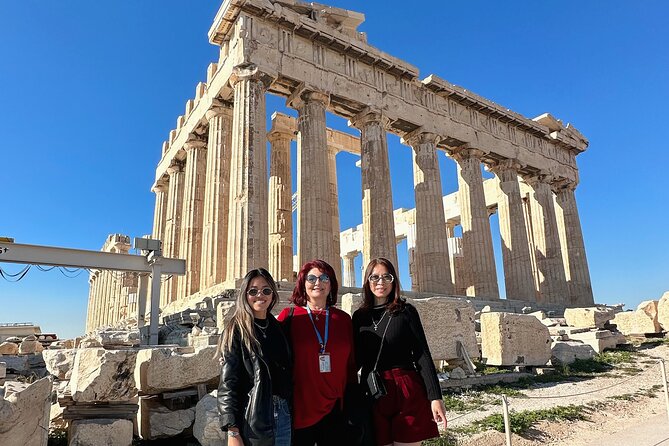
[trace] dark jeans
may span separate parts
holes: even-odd
[[[293,441],[292,446],[340,446],[348,443],[346,424],[338,401],[331,412],[315,424],[305,428],[299,429],[295,429],[293,433]]]

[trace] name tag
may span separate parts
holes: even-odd
[[[324,354],[319,354],[319,371],[322,373],[327,373],[331,372],[331,368],[330,355],[329,353],[322,353]]]

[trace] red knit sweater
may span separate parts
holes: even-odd
[[[329,337],[325,351],[330,354],[331,372],[322,374],[319,370],[319,342],[305,307],[296,306],[290,326],[290,334],[294,360],[293,373],[294,392],[293,397],[293,425],[296,430],[314,425],[330,412],[338,400],[343,400],[346,384],[357,380],[354,361],[352,324],[350,316],[343,311],[336,308],[330,308]],[[325,331],[325,318],[323,314],[314,322],[323,338]],[[283,321],[291,309],[285,308],[278,317],[278,321]]]

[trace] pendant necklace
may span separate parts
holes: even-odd
[[[259,324],[254,320],[254,325],[259,329],[263,339],[267,339],[266,330],[268,328],[269,322],[268,320],[266,324],[264,327]]]
[[[375,331],[377,331],[378,327],[387,314],[387,310],[386,310],[378,321],[375,321],[372,315],[372,322],[374,330]]]
[[[317,322],[319,320],[319,316],[324,314],[324,312],[325,311],[321,310],[317,312],[317,310],[311,309],[313,316],[314,314],[314,318]]]

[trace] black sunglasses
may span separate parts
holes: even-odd
[[[273,293],[272,289],[268,287],[266,287],[261,290],[260,289],[252,288],[247,291],[247,294],[253,297],[257,296],[261,293],[266,296],[272,295]]]

